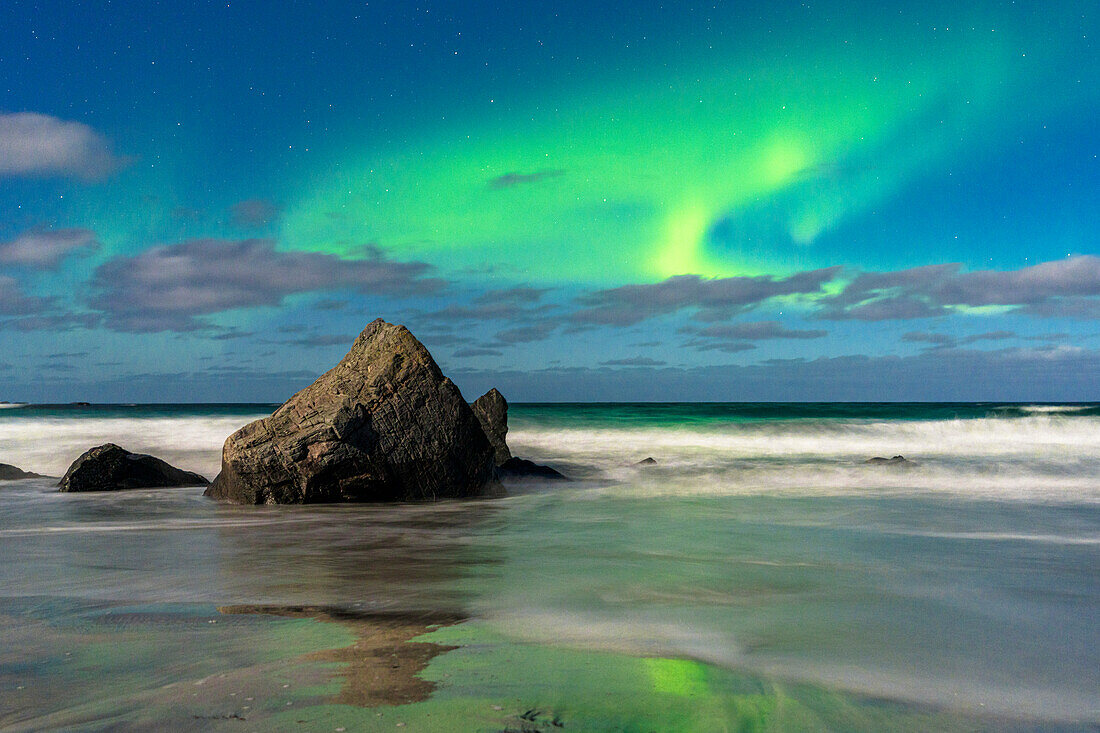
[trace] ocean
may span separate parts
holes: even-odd
[[[645,404],[513,404],[508,439],[513,454],[555,467],[574,481],[510,486],[507,498],[418,505],[238,507],[211,502],[198,487],[80,495],[57,493],[55,478],[0,483],[0,727],[4,730],[624,730],[1100,730],[1100,404]],[[86,448],[110,441],[213,478],[225,436],[275,405],[16,406],[0,410],[0,462],[56,477]],[[320,654],[356,641],[346,625],[299,614],[230,614],[219,607],[247,605],[342,608],[347,614],[449,614],[464,621],[430,628],[422,639],[442,646],[418,676],[435,684],[428,698],[365,708],[337,702],[342,666]],[[866,459],[898,455],[909,460],[901,465],[867,465]]]

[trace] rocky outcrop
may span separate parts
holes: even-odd
[[[0,481],[19,480],[23,479],[44,478],[45,477],[35,473],[24,471],[12,465],[0,463]]]
[[[917,465],[913,462],[900,455],[896,455],[890,458],[880,457],[874,457],[864,461],[865,464],[878,465],[896,465],[913,466]]]
[[[61,492],[87,492],[162,487],[198,486],[210,483],[199,474],[181,470],[153,456],[132,453],[114,444],[109,443],[88,450],[72,464],[60,482],[59,487]]]
[[[534,479],[542,480],[570,481],[567,477],[556,470],[548,466],[537,464],[529,460],[513,457],[504,462],[497,470],[503,480],[530,480]]]
[[[485,434],[493,448],[496,466],[502,465],[512,457],[506,442],[508,427],[507,420],[508,404],[504,397],[496,388],[493,388],[472,403],[471,407],[478,419]]]
[[[244,504],[293,504],[327,502],[413,501],[500,494],[502,490],[494,472],[494,451],[476,416],[452,381],[444,376],[428,352],[406,328],[377,319],[366,327],[342,361],[267,417],[251,423],[230,436],[223,447],[221,472],[205,494],[217,499]]]

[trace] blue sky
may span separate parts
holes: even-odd
[[[360,329],[376,316],[408,325],[470,397],[498,384],[512,400],[968,400],[1090,400],[1100,385],[1100,267],[1096,234],[1100,211],[1098,6],[1091,2],[416,3],[33,3],[14,0],[0,12],[0,399],[44,401],[280,401],[340,358]]]

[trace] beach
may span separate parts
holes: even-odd
[[[137,490],[90,495],[58,494],[52,479],[0,483],[0,679],[0,729],[256,730],[1093,730],[1100,721],[1100,471],[1100,407],[1074,404],[741,404],[512,405],[508,441],[514,453],[554,467],[575,480],[566,484],[520,483],[503,498],[426,504],[246,507],[213,503],[197,488]],[[0,461],[56,477],[82,451],[107,439],[213,478],[226,435],[273,408],[268,405],[23,407],[0,413]],[[866,465],[868,457],[900,455],[907,465]]]

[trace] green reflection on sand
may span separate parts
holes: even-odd
[[[266,723],[281,729],[362,730],[493,731],[667,731],[680,732],[828,730],[844,731],[975,730],[984,726],[948,714],[886,701],[859,698],[821,687],[788,683],[729,671],[691,660],[642,657],[516,642],[496,632],[486,622],[469,622],[439,629],[416,640],[460,647],[434,658],[422,675],[438,685],[433,696],[424,702],[392,707],[364,708],[326,704],[281,713]]]

